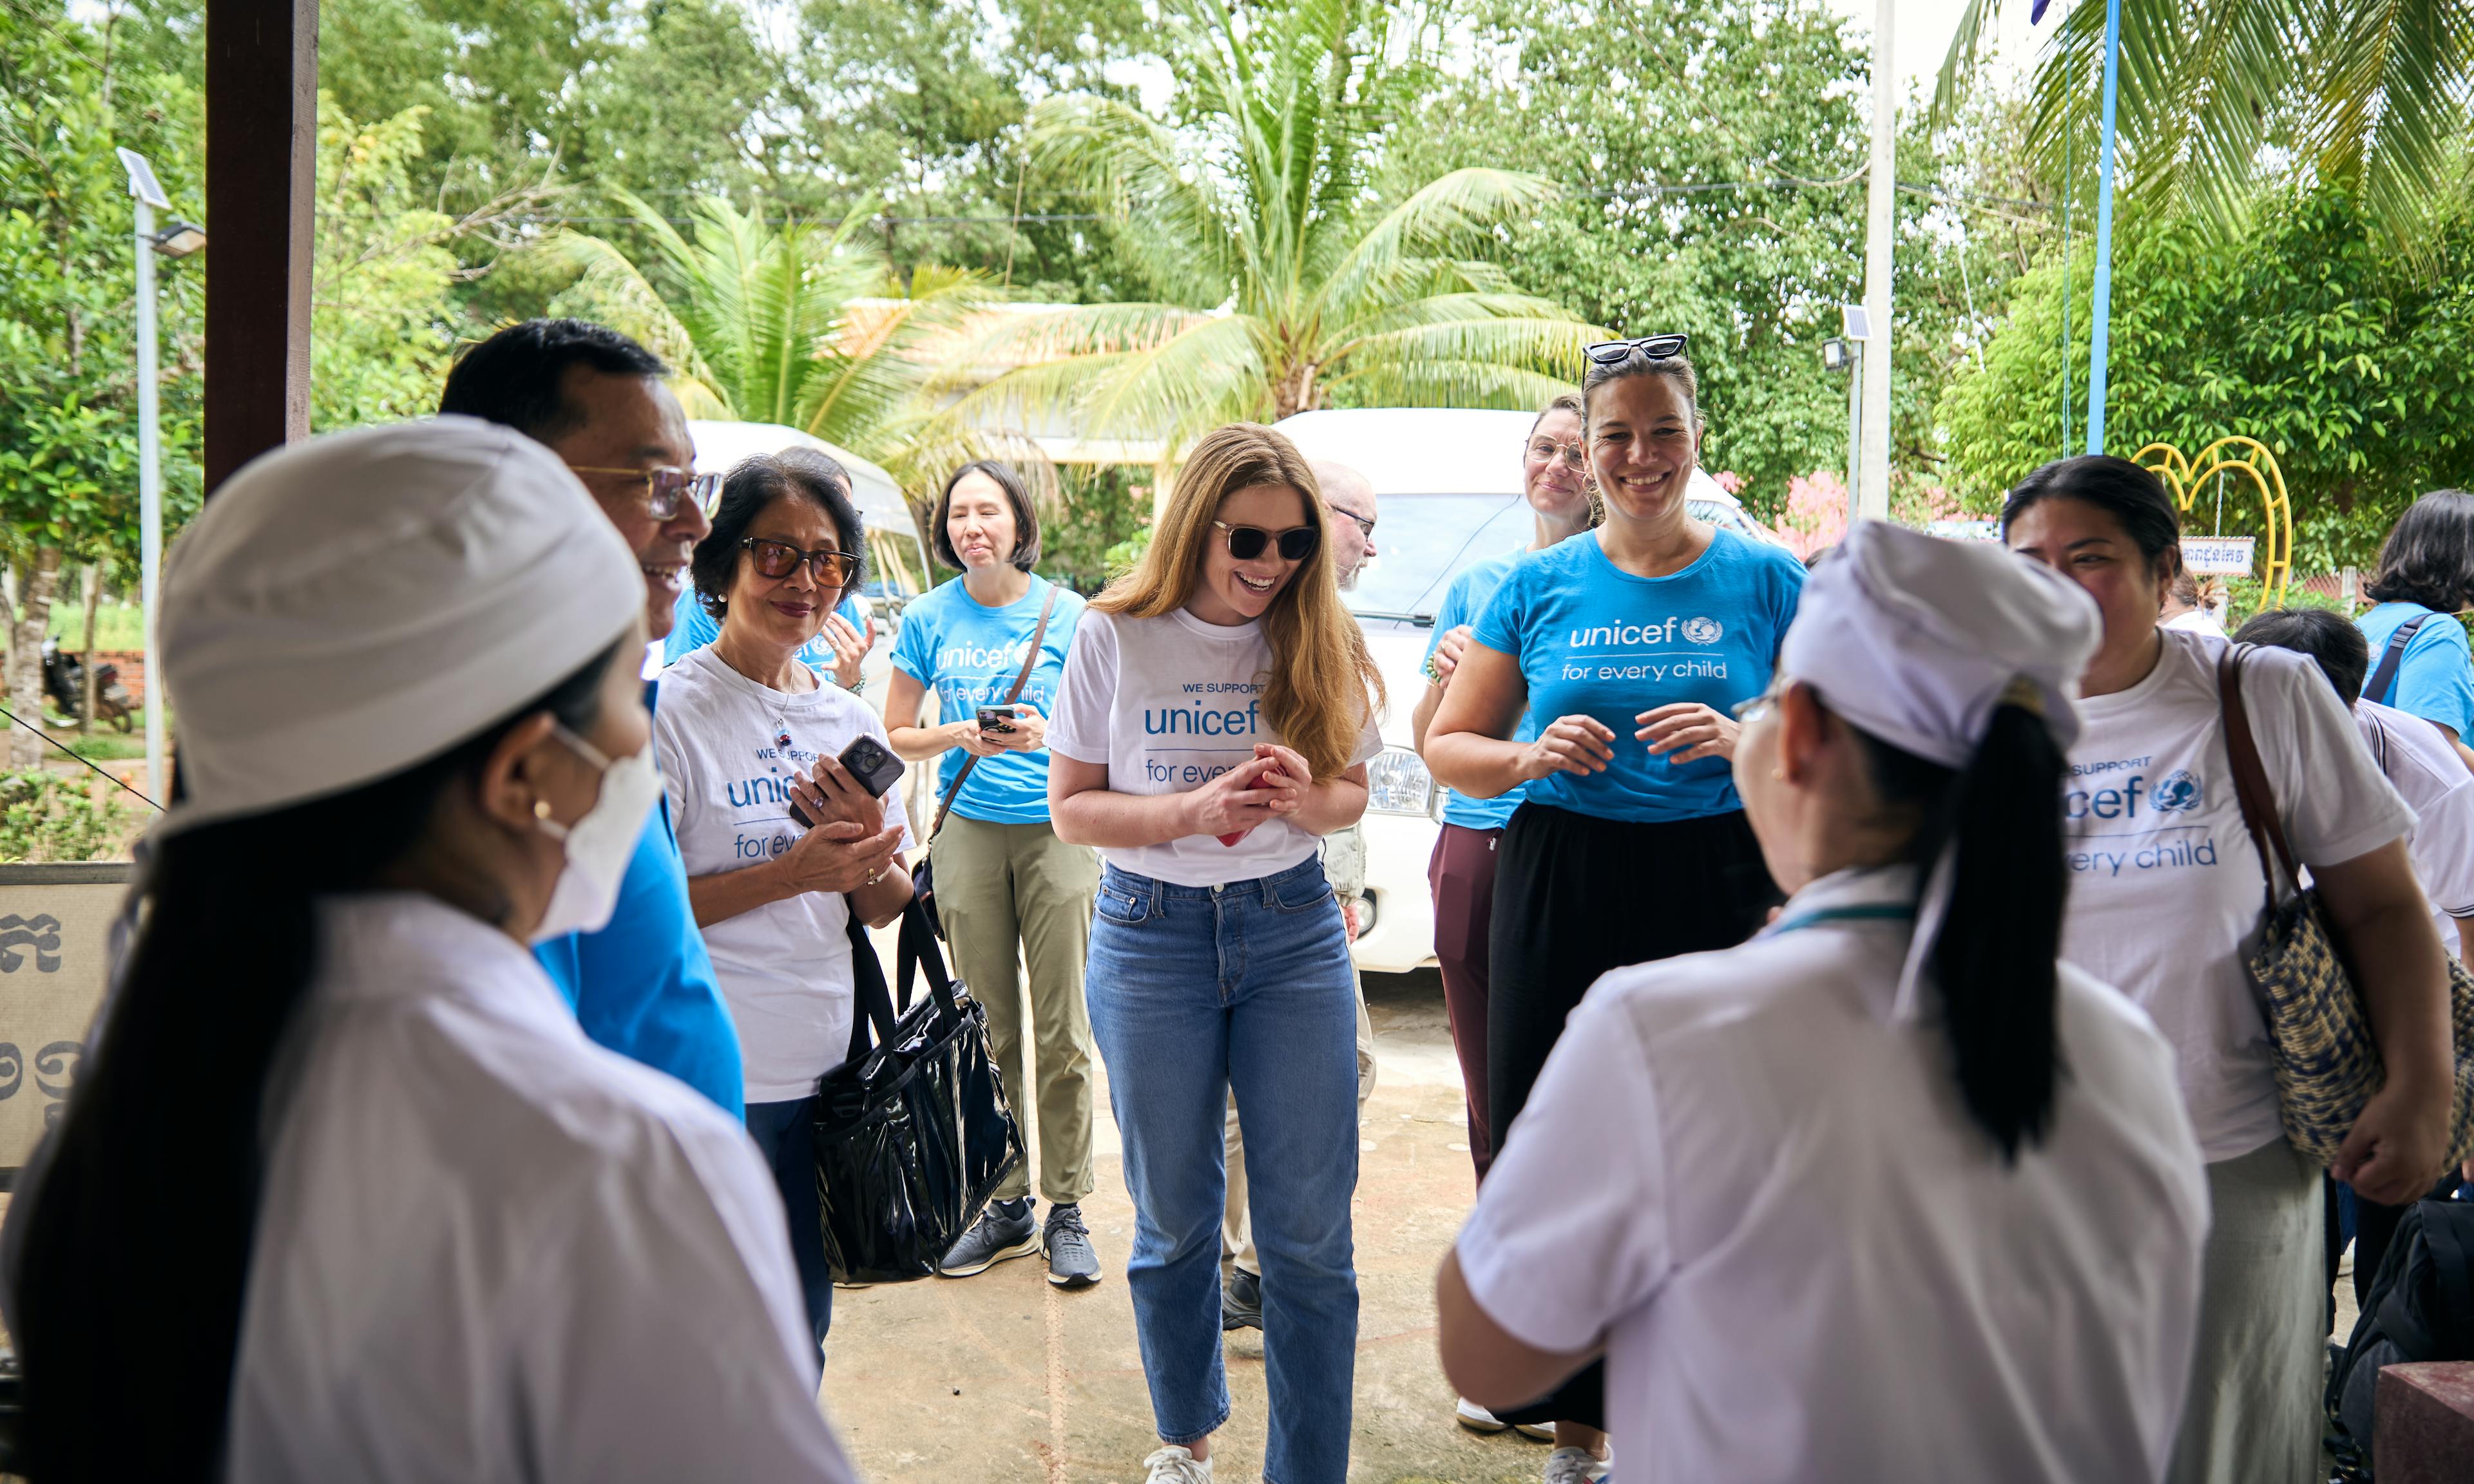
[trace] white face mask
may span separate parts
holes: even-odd
[[[597,931],[610,922],[627,866],[633,857],[646,821],[662,791],[650,743],[634,755],[614,760],[563,726],[555,730],[562,743],[601,770],[600,791],[593,807],[571,826],[545,817],[536,821],[543,833],[563,843],[566,860],[543,917],[529,937],[536,944],[572,933]]]

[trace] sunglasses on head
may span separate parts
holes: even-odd
[[[1315,550],[1320,535],[1319,527],[1304,526],[1288,529],[1275,534],[1257,527],[1234,526],[1214,519],[1211,524],[1224,533],[1229,554],[1238,562],[1256,559],[1275,540],[1280,559],[1290,562],[1301,562]]]
[[[1622,363],[1637,354],[1647,360],[1661,360],[1680,354],[1686,345],[1687,335],[1678,332],[1591,344],[1584,348],[1590,362],[1603,366],[1613,366]]]
[[[848,586],[857,577],[860,559],[832,547],[806,551],[788,543],[747,537],[739,543],[749,554],[758,572],[767,579],[779,580],[790,577],[803,563],[811,566],[819,585],[830,586]]]

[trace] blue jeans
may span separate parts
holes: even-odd
[[[1221,1339],[1219,1258],[1225,1186],[1222,1125],[1232,1089],[1246,1134],[1251,1223],[1261,1261],[1270,1422],[1263,1484],[1342,1484],[1347,1471],[1358,1306],[1350,1209],[1358,1171],[1354,978],[1340,908],[1317,859],[1273,875],[1208,888],[1174,885],[1109,867],[1102,874],[1089,949],[1085,994],[1124,1145],[1127,1183],[1137,1215],[1128,1278],[1158,1435],[1187,1445],[1219,1429],[1229,1414]]]
[[[813,1097],[745,1105],[744,1121],[775,1180],[788,1216],[789,1244],[802,1287],[806,1309],[820,1348],[830,1328],[834,1279],[822,1248],[821,1211],[812,1137]]]

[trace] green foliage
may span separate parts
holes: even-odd
[[[2214,239],[2183,220],[2128,217],[2118,231],[2108,368],[2107,448],[2128,455],[2149,442],[2171,443],[2193,457],[2221,435],[2244,434],[2267,443],[2280,463],[2293,507],[2297,572],[2367,564],[2402,507],[2426,490],[2474,477],[2474,230],[2453,229],[2427,246],[2447,270],[2434,280],[2378,245],[2358,203],[2342,191],[2327,190],[2262,198],[2240,240]],[[1957,488],[1979,512],[2037,464],[2082,449],[2077,420],[2067,437],[2061,422],[2063,266],[2056,258],[2019,279],[2004,326],[1986,347],[1984,369],[1955,381],[1939,406]],[[2083,421],[2088,352],[2083,300],[2092,264],[2083,256],[2073,265],[2070,371]],[[2256,499],[2228,485],[2221,527],[2230,534],[2260,533]],[[2214,503],[2193,520],[2202,531],[2216,526]]]
[[[2126,188],[2149,210],[2192,212],[2216,230],[2237,233],[2258,189],[2320,185],[2353,192],[2392,248],[2416,254],[2435,223],[2454,216],[2466,203],[2469,132],[2474,132],[2474,7],[2388,0],[2122,0],[2118,115],[2121,175]],[[2095,159],[2107,7],[2075,5],[2061,19],[2037,71],[2032,132],[2044,176],[2059,180],[2069,162]],[[1982,28],[2009,0],[1969,0],[1942,73],[1943,102],[1958,95],[1973,69]]]
[[[792,426],[873,458],[903,464],[917,451],[899,439],[894,426],[926,375],[919,350],[926,338],[953,328],[990,298],[978,275],[923,267],[898,282],[880,254],[853,238],[856,217],[835,231],[793,217],[772,226],[714,197],[692,203],[693,240],[682,235],[643,200],[621,192],[618,197],[659,254],[650,273],[606,239],[577,235],[564,241],[587,273],[575,296],[596,296],[605,318],[638,334],[693,378],[688,399],[719,416]]]
[[[106,786],[83,770],[74,775],[40,769],[0,773],[0,862],[88,861],[122,854],[125,839],[136,822],[136,806],[123,803],[116,789],[109,797],[94,790]]]
[[[1124,466],[1078,466],[1067,468],[1055,516],[1043,518],[1041,574],[1084,592],[1095,591],[1120,571],[1120,554],[1132,540],[1148,539],[1151,515],[1151,490],[1134,482],[1148,477],[1148,472]]]
[[[79,24],[49,0],[8,0],[0,30],[0,532],[13,550],[43,544],[88,552],[135,544],[137,437],[132,202],[112,146],[124,144],[149,155],[180,215],[197,216],[196,94],[177,76],[137,70],[114,52],[109,32]],[[182,518],[197,503],[197,333],[201,298],[193,267],[158,258],[167,524]]]
[[[1782,510],[1792,477],[1845,466],[1848,380],[1821,367],[1821,341],[1839,332],[1838,305],[1861,299],[1867,62],[1838,17],[1817,0],[1681,0],[1655,7],[1607,7],[1577,0],[1467,0],[1479,55],[1461,75],[1441,79],[1396,139],[1390,175],[1402,180],[1478,161],[1532,172],[1565,185],[1564,198],[1504,226],[1505,256],[1585,316],[1628,335],[1688,332],[1710,427],[1704,464],[1744,476],[1746,503],[1767,517]],[[1912,471],[1931,465],[1930,407],[1951,365],[1977,334],[1967,303],[2014,274],[2000,248],[2042,227],[1953,209],[1909,192],[1898,198],[1895,463]],[[1987,97],[1939,138],[1916,131],[1901,141],[1899,178],[1951,194],[2024,195],[2007,172],[2001,101]]]
[[[1523,291],[1492,259],[1497,225],[1530,214],[1557,194],[1551,182],[1533,175],[1473,166],[1427,181],[1381,210],[1371,189],[1386,129],[1414,68],[1390,61],[1396,38],[1386,12],[1357,0],[1295,0],[1247,11],[1243,23],[1218,0],[1189,0],[1167,16],[1173,59],[1187,86],[1177,128],[1114,97],[1079,92],[1044,101],[1031,113],[1030,149],[1043,177],[1098,204],[1137,251],[1160,299],[1087,306],[1001,321],[954,358],[935,392],[955,395],[947,424],[1036,428],[1063,421],[1085,436],[1156,440],[1174,454],[1209,427],[1239,419],[1267,420],[1332,403],[1528,407],[1554,394],[1594,331],[1558,304]]]
[[[322,92],[318,132],[318,203],[313,266],[312,355],[312,423],[319,430],[423,417],[434,411],[460,318],[452,296],[460,266],[448,245],[457,232],[455,219],[419,203],[412,172],[422,156],[425,105],[411,106],[379,122],[359,125]]]

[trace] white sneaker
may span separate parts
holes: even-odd
[[[1544,1484],[1595,1484],[1606,1477],[1611,1468],[1611,1459],[1599,1459],[1581,1448],[1557,1447],[1545,1462],[1543,1476]]]
[[[1552,1444],[1557,1440],[1553,1424],[1519,1423],[1512,1424],[1515,1431],[1528,1440]]]
[[[1464,1427],[1474,1432],[1490,1434],[1502,1432],[1510,1425],[1496,1417],[1488,1409],[1465,1398],[1459,1398],[1455,1411],[1456,1421]]]
[[[1195,1458],[1187,1448],[1179,1446],[1165,1446],[1148,1456],[1144,1462],[1148,1471],[1146,1484],[1212,1484],[1211,1460]]]

